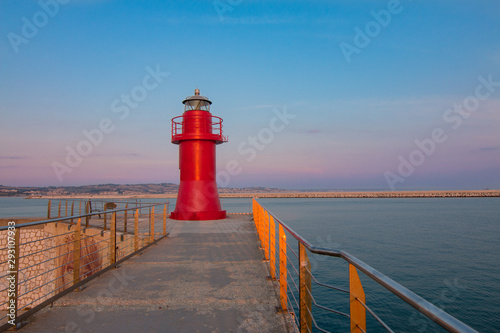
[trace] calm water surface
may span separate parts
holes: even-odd
[[[424,198],[378,199],[263,199],[259,201],[313,244],[347,251],[481,332],[500,332],[500,198]],[[431,322],[417,315],[406,304],[362,276],[368,304],[398,332],[439,332],[444,331]],[[318,257],[312,268],[318,279],[347,288],[347,266],[342,259]],[[346,298],[342,293],[327,293],[317,299],[348,313],[348,307],[341,305],[346,303]],[[374,323],[371,332],[385,332]],[[321,311],[317,311],[319,325],[325,317]],[[338,322],[340,326],[347,328],[346,320],[339,318]]]
[[[347,251],[464,322],[481,332],[500,332],[500,198],[392,198],[388,199],[260,199],[262,204],[301,235],[316,245]],[[366,295],[367,303],[397,332],[444,332],[441,328],[419,315],[409,306],[360,273]],[[312,268],[315,277],[322,282],[348,288],[347,264],[341,259],[311,256]],[[47,200],[29,200],[18,198],[0,198],[0,217],[15,216],[45,216]],[[327,291],[313,286],[317,302],[340,311],[349,312],[347,295],[337,292]],[[315,309],[316,324],[333,332],[348,332],[349,320]],[[231,212],[250,212],[250,199],[223,199],[224,208]],[[375,322],[367,313],[369,332],[386,332]],[[162,202],[162,199],[142,199],[149,202]],[[169,199],[171,211],[175,204],[175,200]]]

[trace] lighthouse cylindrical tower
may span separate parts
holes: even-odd
[[[179,158],[180,182],[175,210],[170,215],[171,219],[184,220],[210,220],[225,219],[226,211],[221,209],[216,180],[216,145],[227,141],[227,137],[222,135],[222,118],[211,115],[210,110],[211,101],[207,97],[201,96],[196,88],[194,96],[187,97],[182,103],[185,107],[183,115],[172,118],[172,143],[179,145]]]

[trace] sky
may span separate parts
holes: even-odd
[[[288,1],[232,0],[189,1],[47,0],[34,1],[0,0],[0,184],[12,186],[65,186],[106,183],[179,183],[178,146],[171,143],[171,118],[183,114],[182,100],[197,88],[212,101],[211,114],[224,118],[223,131],[230,141],[217,146],[217,182],[222,187],[264,186],[291,189],[452,190],[500,188],[500,1],[488,1],[373,1]]]

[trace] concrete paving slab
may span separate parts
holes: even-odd
[[[141,254],[125,262],[118,268],[104,274],[88,283],[84,291],[71,293],[54,303],[54,307],[44,309],[31,318],[29,324],[22,328],[21,332],[235,332],[287,332],[286,324],[282,314],[276,313],[275,308],[278,302],[273,284],[265,278],[269,275],[267,265],[263,261],[251,215],[230,215],[228,219],[216,221],[169,221],[169,237],[150,247]]]

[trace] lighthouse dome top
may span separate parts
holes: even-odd
[[[200,96],[200,90],[196,88],[193,96],[186,97],[184,101],[182,102],[185,106],[185,111],[194,110],[201,110],[208,111],[210,110],[210,106],[212,103],[208,98],[204,96]]]

